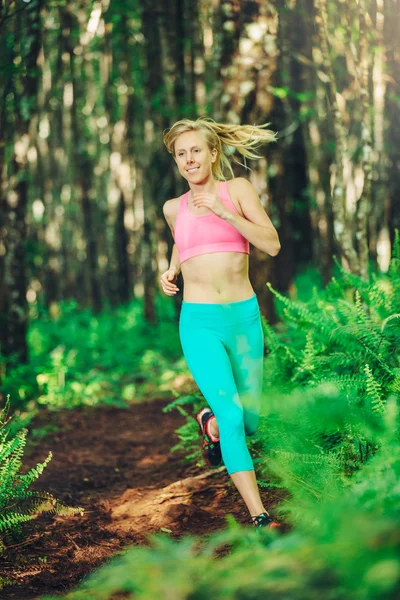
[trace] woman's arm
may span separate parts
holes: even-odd
[[[170,269],[174,268],[175,269],[177,274],[179,274],[181,270],[179,255],[179,253],[176,244],[174,243],[172,251],[170,263],[169,268]]]
[[[175,202],[174,204],[172,200],[166,201],[163,206],[163,213],[167,223],[171,231],[172,235],[174,239],[174,223],[176,219],[176,213],[174,209]],[[175,268],[177,274],[180,274],[181,268],[179,254],[176,244],[174,243],[171,255],[170,264],[169,269]]]
[[[247,180],[241,177],[235,179],[232,183],[230,188],[238,201],[245,218],[229,210],[224,219],[237,229],[249,242],[262,251],[272,256],[277,256],[281,247],[278,234],[270,219],[266,213],[262,205],[258,195],[251,183]]]

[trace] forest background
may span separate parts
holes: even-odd
[[[362,322],[362,314],[380,313],[382,331],[396,312],[395,283],[371,290],[368,286],[385,279],[396,256],[395,230],[400,228],[400,95],[399,0],[228,0],[116,0],[88,1],[0,0],[0,380],[3,406],[9,393],[20,428],[47,409],[104,403],[125,405],[143,396],[171,399],[171,386],[179,397],[178,380],[183,368],[176,325],[182,297],[164,298],[158,280],[168,266],[173,240],[161,210],[165,201],[184,192],[184,184],[162,142],[162,132],[180,118],[206,115],[224,123],[268,123],[277,133],[277,142],[260,149],[261,160],[248,162],[251,171],[233,162],[235,175],[249,178],[279,233],[282,249],[274,259],[251,247],[250,278],[259,300],[270,352],[282,350],[267,322],[285,333],[288,350],[280,370],[281,383],[304,384],[313,369],[314,352],[326,353],[324,369],[332,356],[327,337],[321,347],[312,336],[320,324],[315,314],[323,311],[315,296],[341,272],[351,276],[352,292],[345,291],[343,302],[352,296],[355,320],[346,326],[354,332],[362,325],[361,338],[372,365],[364,366],[361,393],[383,412],[387,394],[398,392],[397,334],[383,341],[370,333],[378,321]],[[282,325],[290,310],[284,298],[316,303],[314,317],[296,312],[304,334],[301,362],[294,359],[301,338]],[[351,467],[346,453],[345,475],[356,470],[379,444],[359,437],[359,456]],[[338,377],[348,377],[343,356],[335,355]],[[352,382],[360,367],[353,354]],[[191,443],[184,428],[180,439]]]
[[[262,160],[250,163],[251,172],[235,165],[235,174],[249,177],[279,232],[282,250],[275,260],[252,248],[250,275],[265,315],[274,321],[272,298],[265,286],[267,280],[281,292],[289,290],[298,271],[314,264],[325,284],[331,276],[334,253],[352,272],[364,274],[369,259],[386,271],[395,227],[400,225],[399,186],[399,51],[396,43],[399,8],[397,1],[341,2],[302,0],[290,2],[244,1],[108,2],[31,2],[1,3],[1,109],[0,132],[1,195],[0,296],[2,357],[16,353],[23,362],[27,358],[26,335],[29,309],[48,308],[66,297],[95,310],[143,297],[145,319],[155,323],[159,276],[167,267],[173,242],[162,213],[163,202],[184,192],[184,185],[162,143],[162,131],[180,118],[207,115],[225,123],[269,123],[278,133],[278,143],[261,150]]]

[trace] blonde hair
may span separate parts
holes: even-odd
[[[276,134],[271,130],[265,129],[270,124],[254,125],[241,125],[217,123],[211,117],[200,117],[195,120],[183,119],[178,121],[170,128],[163,132],[163,141],[168,151],[175,157],[175,140],[183,133],[189,131],[199,131],[204,132],[208,148],[217,150],[217,157],[212,166],[213,176],[218,180],[226,180],[223,171],[225,167],[234,178],[234,174],[228,156],[233,155],[236,149],[244,158],[246,164],[246,158],[255,159],[262,158],[253,150],[265,143],[276,141]],[[232,156],[235,162],[249,168],[236,157]]]

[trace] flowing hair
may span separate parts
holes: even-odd
[[[255,159],[262,158],[253,150],[266,143],[276,141],[276,133],[266,128],[270,123],[259,125],[243,125],[218,123],[209,117],[200,117],[195,120],[183,119],[178,121],[170,128],[165,130],[163,134],[163,141],[169,153],[175,157],[175,141],[182,133],[190,131],[199,131],[204,132],[208,148],[217,150],[217,157],[212,166],[213,177],[218,180],[226,180],[223,171],[225,167],[234,178],[234,174],[228,157],[231,156],[235,162],[247,168],[246,158]],[[236,149],[244,158],[244,165],[237,157],[232,156]]]

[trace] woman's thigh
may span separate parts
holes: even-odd
[[[229,473],[247,470],[252,470],[254,466],[246,444],[245,435],[245,422],[243,410],[241,403],[227,350],[224,343],[223,327],[214,327],[198,326],[185,319],[181,319],[180,326],[180,335],[182,347],[186,361],[195,381],[217,419],[219,429],[222,455],[226,467]]]
[[[244,411],[246,433],[250,435],[254,433],[258,425],[262,390],[264,358],[264,338],[260,316],[254,315],[241,323],[237,323],[229,329],[227,336],[227,349],[236,385]]]
[[[241,405],[231,363],[224,342],[224,334],[218,328],[198,325],[181,318],[180,325],[180,339],[184,355],[190,371],[195,381],[217,418],[227,416],[227,410],[232,403],[241,410]]]

